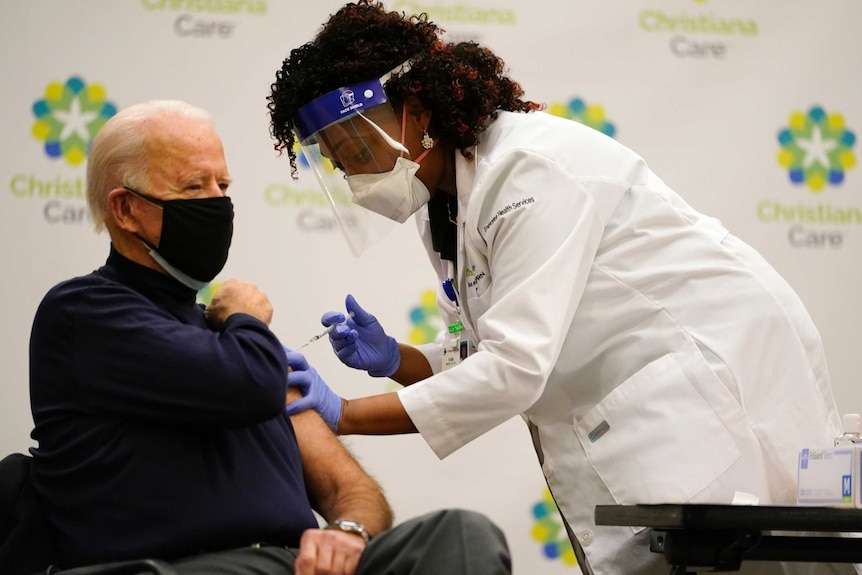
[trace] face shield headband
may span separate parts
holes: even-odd
[[[335,89],[311,101],[298,109],[294,117],[294,130],[300,142],[309,139],[317,132],[351,115],[388,102],[384,87],[391,77],[403,75],[411,69],[412,62],[407,60],[380,77],[353,85]]]

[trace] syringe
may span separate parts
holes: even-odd
[[[322,338],[328,334],[337,326],[346,323],[346,318],[344,321],[339,323],[333,324],[328,327],[324,330],[318,334],[312,337],[298,348],[296,350],[302,349],[312,343]],[[348,315],[353,318],[354,312],[350,311]]]

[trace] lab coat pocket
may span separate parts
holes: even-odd
[[[723,423],[685,374],[673,354],[667,354],[643,367],[612,391],[580,421],[575,423],[575,431],[592,466],[618,504],[685,503],[714,481],[740,457],[740,451]]]

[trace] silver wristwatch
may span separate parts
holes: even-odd
[[[371,539],[370,535],[366,528],[361,523],[350,520],[338,519],[328,524],[324,529],[329,529],[340,530],[349,533],[355,534],[360,536],[364,539],[366,543]]]

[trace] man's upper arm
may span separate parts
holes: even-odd
[[[68,281],[52,289],[43,300],[34,320],[31,335],[31,385],[47,395],[45,402],[50,403],[60,396],[74,393],[74,402],[88,411],[122,417],[187,425],[248,426],[279,415],[287,388],[284,352],[276,337],[265,324],[250,316],[235,313],[224,332],[214,332],[206,325],[202,311],[182,305],[160,305],[120,283],[98,278],[85,278]]]

